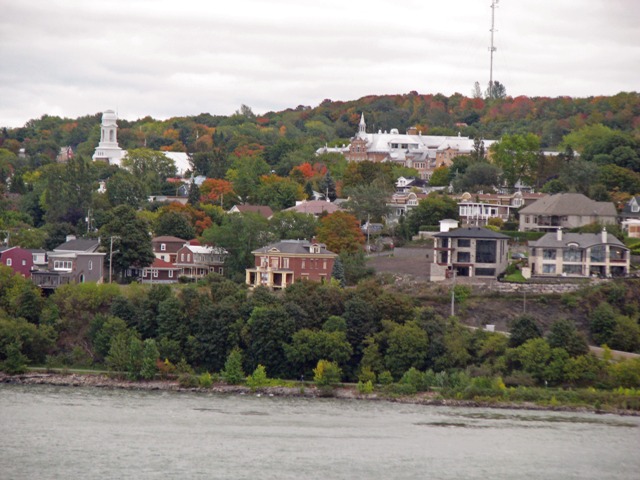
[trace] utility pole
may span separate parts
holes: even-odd
[[[496,31],[494,27],[495,23],[495,10],[500,0],[492,0],[491,9],[492,9],[491,22],[491,30],[490,28],[491,36],[491,44],[489,48],[490,54],[490,69],[489,94],[489,99],[492,99],[493,95],[493,59],[494,53],[497,49],[494,45],[494,32]]]
[[[109,283],[112,283],[112,269],[113,271],[112,264],[112,260],[114,251],[113,250],[113,241],[114,239],[118,240],[122,237],[116,236],[111,236],[110,239],[110,245],[109,266]],[[118,251],[114,252],[118,254]]]
[[[456,271],[455,266],[452,270],[453,274],[453,279],[451,293],[451,317],[455,317],[455,296],[456,276]]]

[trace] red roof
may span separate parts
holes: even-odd
[[[179,270],[179,267],[177,267],[173,264],[158,258],[156,258],[150,267],[146,267],[148,268],[174,270]]]

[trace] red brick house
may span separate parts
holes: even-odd
[[[139,279],[141,283],[147,283],[166,284],[177,283],[179,278],[181,269],[173,264],[158,258],[157,257],[150,266],[143,268]]]
[[[181,276],[196,280],[204,277],[210,273],[224,274],[224,263],[228,252],[221,247],[203,246],[186,244],[177,251],[175,266],[180,268],[181,272]]]
[[[11,268],[15,272],[22,275],[27,278],[31,278],[31,271],[33,268],[33,256],[30,250],[24,249],[20,247],[0,247],[0,263],[1,263]]]
[[[172,236],[159,236],[152,239],[152,248],[156,258],[171,263],[175,263],[177,259],[177,253],[188,241]]]
[[[246,270],[246,283],[252,288],[261,285],[276,289],[283,289],[295,282],[300,280],[325,281],[330,279],[336,254],[326,249],[325,245],[315,241],[297,240],[284,240],[268,245],[252,252],[255,257],[255,267]]]

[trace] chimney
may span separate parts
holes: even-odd
[[[602,238],[602,243],[607,243],[607,232],[606,227],[603,227],[601,234]]]
[[[562,229],[563,228],[558,228],[556,232],[556,235],[557,241],[562,241],[563,236]]]
[[[71,241],[76,240],[76,236],[74,235],[67,235],[66,238],[66,242],[67,242]]]

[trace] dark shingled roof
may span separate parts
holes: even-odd
[[[448,232],[441,232],[434,235],[434,237],[443,238],[465,238],[488,239],[502,240],[503,239],[509,239],[509,236],[499,233],[489,229],[478,227],[465,227],[452,230]]]
[[[54,251],[88,252],[90,253],[95,252],[98,248],[100,244],[99,239],[73,239],[62,244],[55,248]]]
[[[253,251],[252,254],[266,254],[275,249],[280,253],[293,254],[309,254],[309,247],[314,244],[306,240],[282,240],[282,241],[265,246]],[[316,243],[321,248],[318,254],[325,255],[336,256],[336,254],[326,249],[326,245],[320,243]]]
[[[561,240],[557,240],[557,233],[548,233],[536,241],[530,241],[529,246],[533,248],[569,248],[569,244],[577,244],[579,248],[585,249],[597,245],[606,244],[602,240],[602,233],[563,233]],[[611,234],[607,234],[607,244],[614,245],[620,247],[626,248],[622,242]]]

